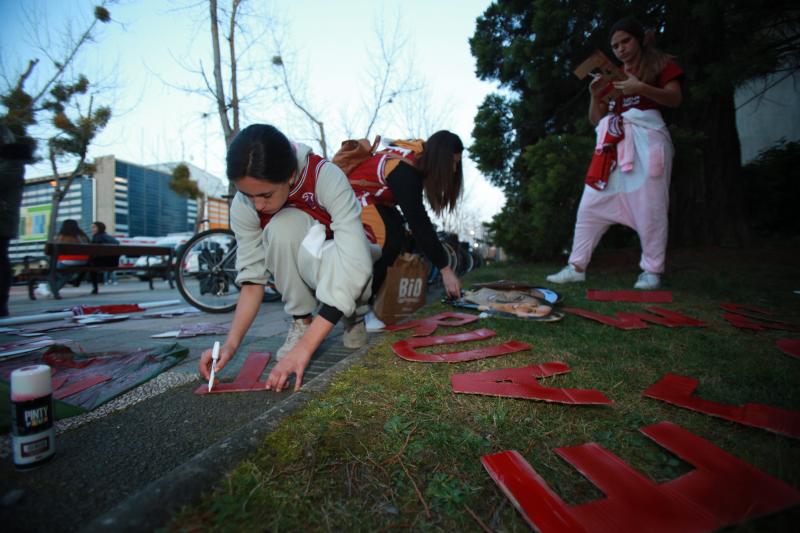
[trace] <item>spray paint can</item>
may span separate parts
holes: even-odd
[[[14,370],[11,375],[12,442],[14,464],[19,469],[26,469],[38,466],[52,458],[55,452],[55,436],[51,370],[48,365],[31,365]]]

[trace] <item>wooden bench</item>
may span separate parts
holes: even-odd
[[[168,281],[170,288],[174,288],[173,277],[175,250],[167,246],[133,245],[85,244],[71,243],[49,242],[45,244],[45,253],[49,258],[49,266],[46,270],[38,269],[34,266],[38,259],[27,255],[24,259],[24,266],[23,275],[28,283],[28,295],[31,300],[35,300],[34,288],[37,281],[47,281],[55,299],[61,299],[57,287],[57,274],[82,273],[86,272],[93,273],[128,270],[132,270],[130,265],[119,266],[118,261],[120,256],[136,257],[145,256],[158,256],[166,259],[157,265],[150,265],[149,261],[145,268],[149,282],[150,289],[154,290],[153,281],[155,275],[160,274]],[[58,267],[58,257],[63,255],[78,256],[89,256],[90,260],[101,257],[112,258],[117,258],[116,264],[112,265],[90,264]]]

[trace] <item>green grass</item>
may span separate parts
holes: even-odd
[[[794,332],[737,330],[721,319],[721,302],[747,303],[768,307],[800,323],[800,296],[791,292],[800,288],[800,258],[774,251],[687,250],[672,253],[664,288],[673,291],[675,303],[661,305],[708,322],[708,328],[666,328],[654,325],[644,330],[622,331],[571,315],[559,323],[535,323],[509,319],[485,319],[479,323],[498,332],[492,341],[457,345],[463,349],[514,339],[533,344],[531,351],[460,364],[409,363],[392,354],[390,344],[408,333],[387,334],[358,365],[338,375],[327,392],[316,397],[269,436],[255,455],[238,466],[198,506],[185,509],[169,523],[170,530],[331,530],[366,531],[400,529],[455,531],[481,530],[476,518],[495,531],[529,531],[525,522],[484,471],[479,456],[511,449],[518,450],[556,493],[570,505],[604,497],[602,493],[554,453],[554,448],[596,442],[656,481],[665,482],[693,469],[638,432],[643,426],[665,420],[674,422],[790,485],[800,488],[800,441],[642,398],[641,393],[668,371],[700,379],[697,394],[707,399],[729,403],[759,402],[800,411],[800,362],[776,350],[775,339],[799,336]],[[457,373],[519,366],[561,360],[573,368],[571,373],[542,380],[548,386],[601,389],[614,401],[613,407],[571,406],[523,400],[452,394],[448,376]],[[635,253],[599,256],[589,273],[589,283],[565,286],[566,304],[609,314],[614,311],[641,309],[641,304],[586,302],[585,288],[629,289],[637,274]],[[552,265],[503,265],[483,268],[471,274],[465,283],[505,278],[539,283],[558,266]],[[737,526],[736,531],[793,531],[800,514],[797,508]],[[449,309],[436,303],[423,310],[425,316]],[[439,334],[470,330],[466,327],[439,330]]]

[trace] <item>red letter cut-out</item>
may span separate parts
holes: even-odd
[[[776,342],[776,344],[779,350],[793,357],[800,359],[800,339],[781,339]]]
[[[757,331],[767,329],[793,331],[800,331],[800,325],[790,323],[774,318],[769,318],[775,314],[767,309],[753,305],[730,303],[724,303],[719,306],[724,310],[729,312],[722,314],[723,318],[736,328]]]
[[[471,332],[441,336],[409,338],[399,341],[392,345],[392,350],[400,357],[408,361],[421,362],[446,362],[450,363],[470,361],[490,357],[498,356],[530,349],[531,345],[513,340],[502,344],[478,348],[462,352],[453,352],[433,354],[425,354],[417,352],[415,348],[458,343],[490,339],[497,333],[488,329],[479,329]]]
[[[554,493],[517,451],[508,451],[482,457],[481,461],[490,475],[533,528],[543,533],[582,532],[611,533],[641,531],[705,532],[712,531],[758,516],[770,514],[800,503],[800,492],[786,484],[754,468],[703,439],[672,423],[664,422],[642,428],[643,433],[657,443],[696,467],[694,471],[662,484],[655,483],[606,450],[594,443],[556,449],[557,454],[576,468],[608,497],[570,508]]]
[[[663,401],[681,407],[720,418],[795,438],[800,438],[800,412],[786,410],[764,404],[750,403],[740,406],[720,403],[706,400],[692,395],[699,383],[696,379],[689,377],[672,374],[667,374],[644,392],[643,396]]]
[[[706,323],[681,314],[677,312],[657,307],[649,307],[644,309],[649,313],[639,312],[617,312],[615,318],[579,308],[565,308],[564,311],[625,330],[647,328],[647,322],[669,327],[706,327]]]
[[[462,326],[477,321],[480,317],[473,315],[450,312],[444,312],[426,318],[410,321],[395,325],[385,327],[384,329],[390,331],[396,331],[415,328],[412,336],[416,337],[432,335],[439,326],[450,327],[455,327]]]
[[[233,382],[225,383],[215,383],[209,393],[208,388],[208,384],[205,383],[197,388],[194,392],[201,395],[206,394],[237,392],[248,392],[258,390],[264,390],[266,381],[258,381],[271,358],[271,352],[250,352],[239,373]]]
[[[671,303],[673,299],[671,291],[650,291],[628,290],[607,291],[603,290],[593,290],[591,289],[587,291],[587,299],[591,301],[614,302],[658,303]]]
[[[550,402],[570,404],[609,404],[613,403],[602,392],[595,390],[571,389],[545,387],[538,383],[537,379],[570,372],[570,368],[566,364],[559,362],[549,362],[544,364],[482,372],[456,374],[451,376],[451,383],[453,392],[538,400]]]

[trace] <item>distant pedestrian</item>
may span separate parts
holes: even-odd
[[[610,44],[615,55],[623,64],[626,79],[607,84],[601,82],[602,77],[596,76],[590,85],[589,120],[598,127],[595,154],[586,177],[586,183],[578,210],[571,254],[566,267],[546,279],[554,284],[585,281],[585,273],[594,249],[603,235],[612,224],[622,224],[636,230],[642,249],[640,264],[642,271],[634,285],[635,289],[650,290],[659,288],[665,265],[668,225],[669,189],[674,151],[670,135],[661,114],[661,108],[678,108],[682,99],[681,83],[683,71],[670,56],[655,48],[641,23],[630,17],[616,22],[610,33]],[[612,90],[618,91],[619,95],[607,102],[602,96]]]
[[[23,193],[25,165],[31,161],[33,152],[31,143],[20,142],[9,128],[5,125],[0,124],[0,317],[4,317],[9,315],[8,303],[12,278],[12,270],[8,252],[10,240],[16,238],[18,234],[21,202]]]
[[[90,240],[80,227],[75,219],[65,219],[62,223],[61,229],[54,239],[57,242],[65,243],[88,244]],[[86,255],[61,255],[57,257],[57,268],[72,266],[83,266],[88,264],[90,257]],[[77,286],[80,282],[82,276],[76,275],[71,276],[69,275],[57,274],[56,279],[55,295],[67,282],[71,281]]]
[[[103,222],[95,221],[91,227],[92,235],[91,240],[91,244],[119,245],[119,241],[112,236],[106,233],[106,226]],[[117,266],[119,263],[119,258],[116,256],[99,256],[91,258],[89,264],[93,266]],[[91,272],[90,277],[93,287],[92,294],[98,294],[98,287],[100,276],[100,272]],[[116,275],[113,271],[105,274],[109,274]]]

